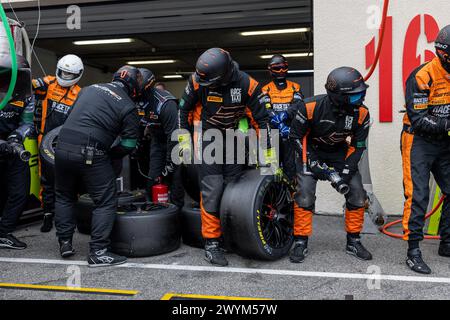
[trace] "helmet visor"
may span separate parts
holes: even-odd
[[[62,79],[68,81],[73,80],[79,77],[79,74],[77,74],[65,71],[61,69],[58,69],[58,76]]]
[[[361,92],[349,94],[347,95],[348,97],[349,104],[354,105],[359,105],[363,103],[365,99],[366,94],[366,90]]]

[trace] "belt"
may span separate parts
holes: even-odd
[[[58,142],[57,144],[57,148],[61,150],[77,153],[84,155],[86,154],[86,146],[76,145],[68,143],[62,142]],[[98,149],[94,149],[94,155],[97,156],[103,156],[107,154],[107,152],[103,150]]]

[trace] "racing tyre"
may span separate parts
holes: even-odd
[[[45,162],[45,164],[49,167],[53,168],[55,164],[55,152],[57,141],[58,136],[60,132],[62,126],[60,126],[56,128],[47,133],[42,139],[39,151],[41,161]]]
[[[91,229],[92,213],[95,207],[94,203],[87,193],[80,196],[78,201],[75,207],[75,212],[77,223],[77,228],[80,233],[91,235]],[[118,208],[124,206],[133,202],[141,202],[145,201],[145,193],[141,189],[136,191],[128,192],[122,192],[118,193]]]
[[[240,177],[229,183],[225,189],[221,202],[221,220],[226,246],[231,248],[236,253],[242,256],[262,260],[277,260],[288,254],[293,242],[293,204],[290,190],[285,183],[275,181],[275,177],[270,175],[261,175],[259,170],[251,170],[243,173]]]
[[[178,214],[178,209],[174,204],[136,202],[121,207],[117,214],[113,230],[111,236],[111,247],[113,252],[128,257],[145,257],[157,255],[170,252],[179,248],[181,241],[181,233]]]
[[[196,202],[200,202],[200,185],[198,169],[197,165],[184,165],[182,168],[182,180],[183,186],[187,194],[188,194],[190,198]]]
[[[202,236],[201,225],[201,213],[199,205],[186,204],[182,209],[181,213],[182,237],[183,243],[189,246],[199,248],[204,248],[204,240]]]

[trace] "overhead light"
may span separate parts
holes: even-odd
[[[288,73],[295,74],[311,73],[314,73],[314,70],[312,69],[310,70],[289,70]]]
[[[313,56],[313,53],[288,53],[284,54],[280,54],[287,58],[298,57],[304,57]],[[271,55],[261,55],[260,57],[263,59],[268,59],[272,58],[274,54],[269,54]]]
[[[134,39],[130,38],[121,38],[117,39],[104,39],[92,40],[74,41],[73,44],[81,46],[86,45],[108,44],[114,44],[125,43],[129,43],[134,41]]]
[[[175,74],[177,75],[164,75],[163,78],[168,79],[180,79],[184,77],[181,75]]]
[[[135,61],[131,61],[127,62],[127,64],[132,65],[138,65],[155,64],[164,64],[173,63],[176,61],[174,60],[166,59],[168,60],[153,60]]]
[[[290,28],[288,29],[284,29],[268,30],[254,31],[250,31],[240,32],[240,35],[245,36],[253,36],[262,35],[279,34],[298,33],[304,33],[310,31],[310,28]]]

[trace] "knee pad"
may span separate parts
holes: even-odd
[[[347,209],[352,210],[354,210],[365,207],[367,199],[367,195],[364,189],[359,190],[357,189],[351,189],[346,200],[346,205]]]
[[[219,212],[219,208],[222,195],[223,194],[224,184],[223,175],[209,175],[211,176],[206,176],[202,178],[200,185],[202,198],[202,204],[204,209],[209,213],[215,213]]]
[[[296,192],[294,196],[294,199],[297,204],[299,207],[309,211],[314,211],[315,203],[316,198],[315,195],[312,195],[304,193]]]

